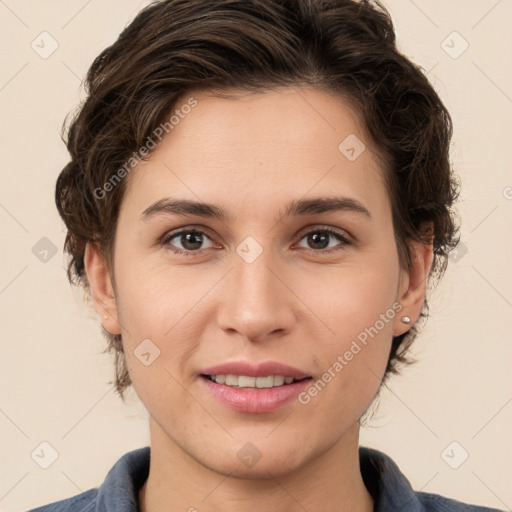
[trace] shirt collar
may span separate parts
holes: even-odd
[[[409,482],[399,469],[395,462],[387,455],[375,449],[364,447],[359,447],[359,455],[361,472],[363,480],[374,501],[374,512],[389,512],[406,510],[409,512],[421,512],[423,508],[416,494],[413,490]]]
[[[377,450],[365,447],[359,447],[359,455],[361,472],[363,480],[375,503],[374,512],[391,512],[399,510],[406,510],[410,512],[419,512],[423,509],[407,478],[402,474],[398,467],[390,457]],[[148,477],[150,464],[150,447],[144,447],[127,453],[121,457],[109,472],[103,483],[99,488],[96,500],[96,512],[139,512],[138,501],[138,492]]]
[[[150,447],[148,446],[127,453],[121,457],[111,469],[107,475],[102,485],[99,487],[96,499],[96,512],[139,512],[138,497],[138,493],[149,475],[150,459]]]

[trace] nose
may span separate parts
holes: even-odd
[[[297,320],[296,316],[298,300],[291,289],[291,285],[282,264],[278,263],[269,250],[264,250],[256,260],[250,263],[235,255],[233,268],[226,277],[224,287],[223,302],[219,307],[218,320],[220,327],[231,336],[237,334],[247,341],[256,343],[285,336],[291,332]]]

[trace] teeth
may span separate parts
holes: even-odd
[[[240,376],[228,374],[229,375],[212,375],[210,376],[213,381],[217,383],[235,387],[254,388],[265,388],[278,387],[286,384],[290,384],[294,381],[294,377],[285,377],[280,375],[272,376],[260,377]]]
[[[273,386],[281,386],[283,385],[285,381],[285,377],[283,376],[274,376],[273,379]],[[293,381],[293,378],[292,379]]]
[[[243,376],[239,376],[237,379],[235,376],[235,381],[233,385],[237,385],[240,387],[256,387],[256,377]]]
[[[225,378],[225,384],[229,386],[237,386],[238,384],[238,377],[234,375],[226,375]]]
[[[256,378],[256,384],[255,384],[257,388],[269,388],[273,387],[274,383],[274,379],[272,375],[267,377],[260,377]]]

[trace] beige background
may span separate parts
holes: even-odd
[[[80,81],[95,56],[116,38],[122,28],[146,2],[83,0],[0,0],[0,31],[2,59],[0,82],[2,173],[0,193],[0,217],[2,232],[0,298],[2,335],[0,417],[2,470],[0,484],[0,510],[19,511],[74,495],[101,483],[109,469],[123,453],[148,444],[147,414],[132,391],[125,407],[107,383],[112,377],[112,357],[101,353],[104,347],[97,318],[66,281],[62,251],[64,232],[53,201],[55,179],[68,158],[58,134],[64,117],[84,97]],[[431,298],[431,317],[413,350],[420,361],[391,382],[371,427],[363,429],[361,443],[381,449],[392,456],[417,490],[442,494],[465,501],[512,510],[512,390],[511,377],[512,245],[511,228],[512,197],[511,152],[512,74],[510,69],[512,2],[508,0],[384,0],[396,24],[400,49],[425,68],[453,116],[455,129],[452,159],[464,182],[459,210],[463,221],[462,240],[468,252],[461,251],[451,263],[447,275]],[[30,456],[43,440],[51,444],[60,456],[48,469],[42,469]],[[453,440],[459,443],[447,460],[458,462],[465,449],[470,457],[457,469],[450,468],[441,455]],[[58,42],[58,49],[44,60],[30,47],[34,39],[40,52],[52,49],[49,36],[37,36],[45,30]],[[58,248],[56,254],[48,253],[43,263],[40,242],[45,236]],[[451,34],[456,30],[470,46],[457,58],[450,57],[462,49],[463,40]]]

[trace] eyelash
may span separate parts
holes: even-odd
[[[343,249],[344,246],[352,244],[345,235],[338,231],[331,228],[326,227],[324,228],[315,228],[302,234],[300,240],[313,233],[326,233],[341,241],[341,247],[328,249],[305,249],[311,252],[316,253],[329,254]],[[171,251],[176,254],[180,254],[186,256],[194,256],[207,249],[200,249],[195,251],[178,249],[171,246],[170,241],[186,233],[192,233],[206,236],[208,239],[213,241],[207,233],[198,229],[182,229],[182,230],[164,235],[161,242],[163,245],[171,247]]]

